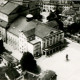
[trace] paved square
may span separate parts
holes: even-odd
[[[69,40],[66,40],[69,42],[68,47],[67,46],[64,50],[60,51],[59,52],[54,54],[50,57],[43,56],[37,60],[37,64],[41,67],[42,71],[47,70],[52,70],[56,72],[57,76],[57,80],[80,80],[80,44],[79,44],[75,42],[73,42]],[[69,56],[69,61],[66,61],[66,54],[70,55]]]

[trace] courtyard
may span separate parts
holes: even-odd
[[[69,43],[67,47],[63,50],[56,53],[49,57],[45,56],[40,57],[42,58],[37,59],[37,63],[41,68],[42,71],[48,70],[52,70],[56,72],[57,76],[57,80],[80,80],[80,62],[79,64],[80,58],[80,44],[67,39],[68,44]],[[69,61],[66,61],[66,55],[67,53],[69,57]]]

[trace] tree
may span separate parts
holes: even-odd
[[[55,19],[56,21],[59,25],[59,29],[62,30],[63,30],[63,22],[57,18]]]
[[[55,12],[57,16],[58,19],[61,19],[61,16],[58,14],[61,14],[63,10],[62,6],[58,5],[56,7],[56,11]]]
[[[1,38],[0,43],[0,54],[2,54],[4,50],[3,40]]]
[[[72,34],[74,34],[78,32],[79,32],[80,28],[80,23],[74,23],[68,26],[68,32]]]
[[[33,55],[31,53],[27,52],[25,52],[22,57],[20,61],[21,65],[23,71],[27,70],[28,71],[35,73],[37,72],[37,65],[35,60],[34,59]]]
[[[56,7],[56,13],[57,15],[62,13],[63,9],[62,6],[58,5]]]
[[[39,19],[37,20],[42,21],[42,14],[41,16],[40,12],[36,12],[33,16],[34,19]]]
[[[50,13],[48,17],[47,18],[48,21],[51,21],[55,19],[56,18],[56,14],[54,12],[50,11]]]

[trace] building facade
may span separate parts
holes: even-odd
[[[19,50],[19,46],[18,48],[19,44],[19,37],[15,35],[8,31],[7,32],[7,44],[14,48],[14,49]]]
[[[56,8],[56,5],[52,3],[43,3],[43,10],[45,10],[47,12],[53,11],[54,12]]]
[[[32,29],[28,31],[22,31],[19,35],[19,51],[23,53],[25,52],[29,52],[33,54],[34,55],[40,55],[38,54],[48,55],[53,53],[60,49],[62,49],[60,48],[64,45],[61,43],[64,43],[64,33],[61,31],[55,29],[51,27],[49,27],[46,25],[41,25],[44,23],[37,24],[37,26],[35,22],[34,21],[35,25],[35,28],[30,28]],[[43,31],[45,28],[46,32]],[[31,27],[33,26],[28,26]],[[37,31],[40,30],[42,31]],[[26,29],[27,30],[27,26]]]

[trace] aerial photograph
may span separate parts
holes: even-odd
[[[80,1],[78,0],[0,0],[0,80],[80,80],[80,34]]]

